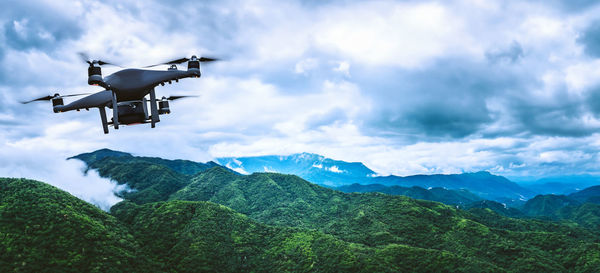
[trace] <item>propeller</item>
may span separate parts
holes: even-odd
[[[175,100],[183,98],[193,97],[197,97],[199,96],[194,96],[186,95],[188,96],[183,95],[185,96],[173,96],[165,97],[163,96],[161,100]]]
[[[116,64],[104,61],[100,60],[90,60],[89,56],[85,53],[83,52],[79,52],[78,54],[82,60],[90,65],[97,64],[101,66],[104,65],[111,65],[120,67],[122,67]]]
[[[53,94],[55,95],[50,95],[38,98],[33,100],[22,102],[20,103],[25,104],[27,104],[36,101],[48,101],[53,99],[56,98],[68,97],[86,95],[91,93],[72,94],[66,95],[60,95],[57,93]]]
[[[146,68],[153,67],[161,65],[166,65],[179,64],[190,61],[191,60],[197,60],[201,62],[211,62],[218,61],[221,59],[208,57],[202,57],[198,58],[195,56],[190,57],[192,58],[181,58],[163,63],[156,64],[143,67]]]

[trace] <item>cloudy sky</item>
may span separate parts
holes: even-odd
[[[563,175],[600,174],[600,6],[593,1],[490,1],[486,0],[440,1],[60,1],[7,0],[0,11],[0,171],[0,176],[52,177],[53,181],[80,179],[64,170],[72,169],[79,173],[82,166],[63,160],[67,157],[105,147],[141,155],[206,161],[218,157],[312,152],[339,160],[360,161],[379,173],[401,175],[463,172],[484,170],[514,178]],[[199,95],[195,98],[171,103],[172,114],[164,117],[154,130],[148,125],[128,126],[104,136],[97,110],[53,114],[49,103],[20,104],[21,101],[55,93],[67,94],[102,90],[87,85],[87,65],[78,59],[77,51],[130,67],[138,67],[194,54],[223,58],[222,62],[202,66],[202,79],[184,79],[177,84],[157,88],[158,95]],[[118,68],[105,67],[105,77]],[[86,196],[85,189],[74,192]]]

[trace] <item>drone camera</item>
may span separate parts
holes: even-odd
[[[169,102],[166,100],[160,100],[162,101],[158,101],[159,114],[168,114],[170,113]]]

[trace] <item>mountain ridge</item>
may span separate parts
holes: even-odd
[[[208,201],[226,206],[260,223],[274,226],[317,230],[348,243],[388,249],[393,253],[401,245],[423,249],[447,251],[462,258],[472,258],[484,263],[489,263],[509,271],[563,271],[576,265],[584,252],[596,253],[598,236],[585,228],[535,220],[506,218],[486,208],[472,208],[467,211],[444,205],[440,203],[378,193],[344,193],[325,188],[302,179],[297,176],[272,173],[257,173],[250,175],[241,175],[221,167],[214,167],[187,177],[179,189],[170,194],[164,193],[168,198],[165,202],[190,201]],[[140,170],[126,166],[137,163],[117,158],[105,158],[95,163],[101,175],[109,177],[128,177]],[[135,206],[150,206],[160,200],[152,200],[153,195],[147,195]],[[565,247],[569,249],[568,255],[551,254]],[[169,182],[156,179],[153,185],[139,184],[151,189],[156,184]],[[121,160],[120,168],[107,167]],[[587,268],[596,268],[597,264],[591,263]],[[162,172],[168,172],[173,170],[161,167]],[[538,234],[547,234],[543,238]]]
[[[217,162],[226,167],[245,173],[271,171],[289,174],[294,174],[314,183],[334,188],[354,184],[381,184],[387,186],[394,186],[409,187],[416,186],[427,189],[439,187],[454,190],[466,189],[482,198],[510,204],[522,201],[535,196],[534,192],[519,185],[501,176],[497,176],[485,171],[457,174],[438,174],[428,175],[422,174],[406,176],[398,176],[394,175],[380,176],[360,162],[348,162],[329,159],[319,155],[306,153],[285,156],[275,156],[238,157],[216,158]],[[489,191],[492,189],[497,192]]]

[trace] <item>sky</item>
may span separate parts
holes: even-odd
[[[600,162],[600,6],[593,1],[494,1],[488,0],[436,1],[22,1],[6,0],[0,13],[0,129],[0,176],[51,177],[56,180],[103,180],[93,173],[81,174],[81,166],[64,158],[106,147],[139,155],[206,162],[217,157],[246,156],[308,152],[339,160],[360,161],[381,175],[401,175],[487,171],[512,178],[535,178],[564,175],[599,175]],[[170,115],[161,115],[161,122],[152,130],[149,125],[124,126],[104,136],[97,110],[53,114],[50,103],[21,104],[20,102],[58,92],[62,94],[102,91],[99,87],[87,86],[87,65],[79,59],[77,52],[133,68],[193,55],[222,58],[220,62],[203,65],[201,79],[183,79],[179,83],[157,88],[158,96],[195,95],[199,97],[172,102]],[[103,76],[118,71],[119,67],[104,67]],[[105,183],[99,191],[109,191],[117,185]],[[83,190],[73,190],[77,196],[91,196]]]

